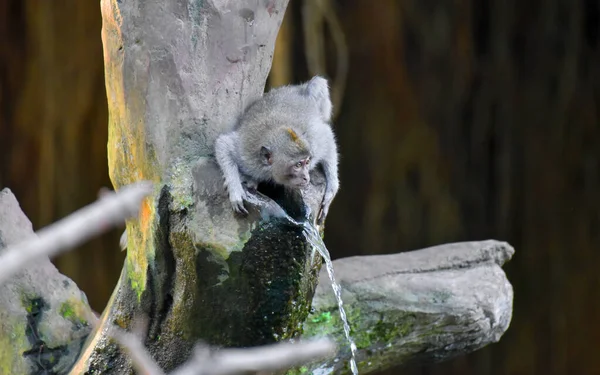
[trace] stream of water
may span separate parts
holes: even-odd
[[[358,369],[356,363],[356,354],[357,348],[355,343],[350,334],[350,328],[346,314],[343,306],[341,286],[336,281],[333,266],[329,252],[324,243],[316,227],[311,224],[310,220],[300,223],[292,218],[278,205],[274,202],[259,195],[252,194],[247,199],[253,203],[262,207],[262,214],[265,218],[268,216],[273,216],[283,218],[293,224],[303,228],[303,233],[307,241],[311,244],[313,248],[317,250],[325,262],[326,268],[338,306],[345,336],[350,346],[351,355],[350,362],[350,367],[353,375],[358,375]]]
[[[350,345],[351,352],[350,365],[353,375],[358,375],[358,369],[356,363],[356,352],[357,348],[350,334],[350,328],[344,308],[341,294],[342,294],[341,286],[336,281],[333,266],[330,255],[323,241],[316,228],[307,222],[306,221],[303,225],[305,237],[320,254],[325,262],[327,271],[338,305],[341,319],[343,323],[343,327],[346,338]]]

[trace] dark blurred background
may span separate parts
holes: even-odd
[[[278,40],[269,87],[305,80],[316,72],[331,76],[338,116],[334,122],[341,149],[341,189],[327,220],[326,241],[334,257],[401,252],[451,241],[493,239],[507,240],[518,250],[505,269],[515,291],[513,323],[500,342],[468,356],[426,368],[390,370],[388,374],[600,374],[599,338],[600,334],[600,234],[600,2],[572,0],[519,1],[513,0],[320,0],[291,0]],[[4,0],[0,2],[0,187],[11,187],[36,230],[93,201],[100,187],[111,186],[107,172],[107,109],[101,39],[101,17],[98,1],[65,1]],[[119,229],[55,261],[62,272],[75,279],[97,311],[103,308],[117,280],[125,254],[118,250]]]

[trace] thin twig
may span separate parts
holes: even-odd
[[[321,339],[295,343],[283,342],[265,346],[241,349],[225,349],[215,350],[204,344],[197,344],[187,362],[169,375],[231,375],[285,370],[305,363],[324,358],[334,354],[337,348],[334,342],[328,339]],[[134,328],[132,333],[127,332],[115,326],[111,326],[108,330],[108,335],[114,339],[129,355],[135,368],[141,373],[152,375],[165,375],[144,346],[141,339],[144,335],[147,327],[147,319],[136,319],[133,323]]]
[[[171,373],[171,375],[231,375],[258,372],[269,372],[283,370],[327,357],[334,354],[337,346],[329,339],[317,340],[293,343],[285,342],[257,347],[238,349],[224,349],[209,354],[207,348],[197,347],[192,358],[180,368]]]
[[[113,227],[121,224],[127,219],[137,215],[142,199],[151,193],[153,188],[151,182],[143,181],[126,186],[115,193],[106,193],[97,201],[79,210],[65,218],[46,227],[37,232],[36,235],[18,244],[6,248],[0,256],[0,285],[29,264],[44,256],[52,257],[69,250],[83,243],[89,239],[101,234]]]

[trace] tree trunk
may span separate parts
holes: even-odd
[[[170,370],[188,357],[192,344],[201,339],[211,344],[230,346],[258,345],[297,336],[307,315],[317,281],[320,259],[302,237],[299,229],[276,219],[259,220],[266,213],[254,208],[248,218],[235,217],[227,198],[220,171],[213,158],[213,143],[219,134],[232,129],[238,117],[249,103],[262,94],[271,63],[275,40],[287,5],[287,0],[224,2],[164,2],[160,0],[119,2],[103,0],[101,4],[103,20],[102,38],[104,46],[106,86],[109,105],[109,172],[115,188],[143,179],[155,181],[157,187],[154,195],[143,202],[139,219],[128,223],[128,254],[119,282],[102,317],[102,326],[91,339],[73,372],[93,371],[122,373],[128,362],[106,336],[106,327],[113,323],[127,328],[135,316],[146,313],[151,321],[145,344],[163,369]],[[302,211],[302,206],[297,198],[270,192],[290,213]],[[322,196],[323,186],[315,183],[309,196]],[[308,199],[315,213],[317,199]]]

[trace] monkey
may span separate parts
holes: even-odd
[[[317,75],[301,85],[289,85],[272,89],[248,106],[237,123],[233,131],[219,135],[215,141],[215,158],[223,174],[231,205],[234,211],[243,215],[249,213],[244,206],[249,190],[255,189],[260,182],[272,182],[288,188],[301,190],[310,184],[309,172],[320,164],[325,172],[326,188],[317,218],[317,224],[322,224],[331,204],[339,189],[338,170],[338,153],[336,139],[331,126],[332,104],[327,80]]]

